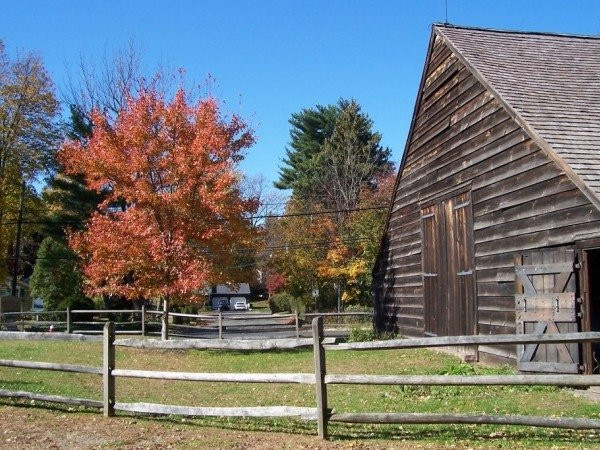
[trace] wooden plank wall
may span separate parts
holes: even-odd
[[[421,252],[421,205],[450,192],[457,187],[470,186],[473,204],[476,277],[477,332],[481,334],[515,333],[514,297],[515,289],[513,268],[516,257],[528,250],[573,243],[577,238],[600,233],[600,213],[556,165],[540,149],[448,48],[436,37],[430,52],[423,86],[388,226],[374,274],[374,286],[376,302],[376,323],[382,329],[413,336],[422,336],[424,331],[423,296],[423,274]],[[499,347],[482,347],[479,351],[500,358],[514,358],[514,346]]]

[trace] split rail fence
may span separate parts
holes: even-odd
[[[369,385],[469,386],[514,385],[545,385],[575,387],[600,386],[600,375],[485,375],[471,376],[437,375],[376,375],[328,374],[326,367],[326,355],[328,351],[409,349],[472,345],[576,343],[600,342],[600,332],[549,334],[453,336],[337,344],[323,335],[323,317],[316,317],[312,322],[313,338],[257,340],[186,339],[166,341],[146,339],[116,339],[114,322],[105,323],[102,336],[90,336],[62,333],[38,333],[0,332],[0,340],[58,340],[103,342],[103,367],[13,360],[0,360],[0,366],[17,368],[60,371],[98,375],[102,380],[102,401],[20,391],[0,390],[0,397],[18,398],[78,405],[102,409],[105,416],[110,417],[117,411],[177,415],[247,417],[297,417],[308,420],[316,420],[319,438],[328,439],[328,424],[332,422],[386,424],[494,424],[576,429],[600,429],[600,420],[584,418],[478,414],[430,413],[339,413],[328,406],[327,386],[338,384]],[[315,407],[281,406],[232,407],[205,407],[170,405],[147,403],[125,403],[116,401],[115,379],[120,377],[203,382],[278,383],[315,385]],[[313,346],[314,373],[206,373],[136,370],[115,367],[115,355],[117,347],[129,347],[153,349],[210,349],[262,351],[276,349],[290,349]]]
[[[318,316],[328,319],[328,326],[347,326],[347,321],[354,318],[372,321],[372,312],[314,313],[299,314],[297,311],[291,314],[224,313],[220,312],[212,314],[191,314],[149,309],[142,305],[142,309],[118,310],[78,310],[30,312],[10,312],[0,314],[0,329],[10,327],[15,330],[26,331],[26,329],[39,331],[44,330],[61,331],[78,334],[103,334],[102,327],[109,321],[115,322],[115,334],[140,335],[144,336],[158,334],[166,341],[171,336],[204,336],[197,333],[215,333],[221,340],[227,330],[235,330],[239,333],[245,331],[250,332],[254,329],[267,329],[271,331],[292,331],[296,338],[300,338],[303,322]],[[182,320],[193,321],[193,324],[175,323]],[[114,317],[128,317],[129,320],[114,320]]]

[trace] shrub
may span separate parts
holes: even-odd
[[[349,337],[348,338],[348,342],[362,342],[378,340],[387,340],[394,339],[398,337],[391,333],[387,332],[375,332],[373,328],[367,328],[369,329],[355,327],[350,329]]]
[[[269,306],[272,313],[287,312],[293,312],[296,310],[300,313],[307,311],[307,304],[313,300],[309,297],[295,297],[286,292],[280,292],[282,293],[274,294],[269,300]]]
[[[367,329],[355,328],[357,327],[351,329],[348,338],[348,342],[358,342],[373,341],[375,338],[375,331],[371,328]]]
[[[276,313],[288,311],[291,311],[291,305],[295,302],[295,298],[291,295],[285,292],[283,292],[272,295],[269,300],[269,306],[272,313]]]

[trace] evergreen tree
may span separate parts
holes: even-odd
[[[85,185],[84,176],[67,174],[60,168],[49,181],[42,194],[43,201],[46,206],[46,215],[43,228],[43,234],[58,239],[65,240],[65,229],[81,230],[92,213],[103,198],[95,191],[88,189]],[[75,106],[71,106],[71,120],[66,132],[69,138],[86,144],[92,133],[92,127],[86,115]]]
[[[47,237],[43,241],[38,251],[36,263],[30,281],[31,293],[33,297],[41,297],[44,301],[44,309],[49,310],[63,310],[69,307],[86,309],[93,307],[93,303],[85,297],[82,291],[82,285],[83,277],[77,265],[77,258],[73,251],[64,243],[51,237]]]
[[[307,108],[298,113],[294,113],[289,121],[291,126],[289,146],[286,150],[286,157],[283,161],[284,166],[280,168],[279,179],[274,186],[279,189],[292,189],[294,194],[298,198],[305,198],[314,195],[314,185],[316,173],[315,158],[320,152],[325,141],[331,135],[340,112],[340,105],[331,105],[325,106],[317,105],[313,108]]]
[[[365,114],[361,112],[360,106],[354,99],[342,105],[331,136],[325,139],[320,151],[314,159],[316,168],[316,186],[321,195],[321,203],[326,209],[347,210],[354,209],[358,202],[360,191],[366,187],[374,187],[376,177],[391,170],[391,163],[389,162],[390,150],[380,145],[381,135],[372,131],[372,120]]]
[[[279,179],[274,186],[280,189],[291,189],[294,197],[302,202],[327,208],[348,209],[355,207],[361,188],[373,184],[375,177],[379,174],[388,172],[392,166],[389,161],[390,149],[380,146],[381,134],[372,131],[373,121],[363,112],[356,101],[340,99],[337,104],[306,109],[292,115],[289,146],[286,150],[287,155],[280,170]]]

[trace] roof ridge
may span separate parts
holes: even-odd
[[[491,28],[458,25],[447,23],[436,22],[432,24],[434,28],[444,28],[459,29],[479,31],[503,34],[537,35],[542,36],[548,36],[564,38],[587,39],[600,40],[600,35],[589,35],[575,34],[552,32],[518,30],[514,30]]]

